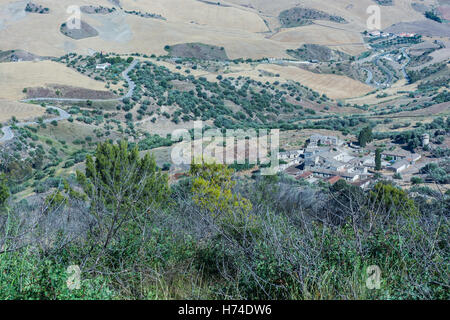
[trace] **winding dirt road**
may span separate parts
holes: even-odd
[[[59,116],[54,118],[43,120],[43,123],[49,123],[55,121],[60,121],[67,120],[70,116],[71,115],[64,110],[54,106],[49,106],[48,109],[53,109],[58,111],[59,112]],[[0,139],[0,143],[3,143],[13,139],[14,137],[14,133],[11,126],[6,126],[1,128],[3,135]],[[16,127],[23,127],[29,125],[33,125],[40,124],[36,121],[30,121],[28,122],[23,122],[15,124]]]

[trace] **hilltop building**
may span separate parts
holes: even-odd
[[[304,180],[310,182],[314,182],[321,179],[329,183],[333,184],[342,179],[355,185],[365,188],[369,186],[376,166],[375,161],[375,150],[371,150],[370,154],[362,154],[360,150],[345,146],[343,141],[337,137],[314,134],[309,138],[310,144],[304,149],[285,152],[279,154],[279,158],[288,162],[280,166],[280,170],[287,169],[287,173],[293,176],[298,180]],[[401,149],[383,150],[381,165],[382,169],[390,170],[396,173],[402,172],[421,159],[421,155]]]

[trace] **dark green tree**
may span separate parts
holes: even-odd
[[[375,152],[375,170],[380,171],[382,167],[381,164],[381,149],[379,148],[377,148]]]
[[[373,135],[371,127],[368,126],[368,127],[363,128],[360,132],[358,138],[358,142],[361,147],[364,147],[369,143],[373,141]]]
[[[425,17],[429,19],[433,20],[437,22],[442,23],[442,19],[438,16],[432,11],[426,11],[425,13]]]
[[[80,182],[88,196],[102,200],[107,206],[120,203],[120,208],[124,209],[130,206],[137,208],[146,208],[150,206],[159,204],[167,200],[170,190],[168,183],[168,176],[157,169],[154,157],[147,154],[141,159],[137,146],[130,150],[127,141],[122,141],[117,144],[112,144],[108,142],[100,143],[97,148],[95,155],[95,161],[92,156],[87,156],[86,161],[86,173],[77,172],[78,181]]]
[[[370,192],[370,198],[383,207],[386,213],[390,212],[407,216],[413,216],[418,214],[418,210],[413,200],[409,198],[407,192],[389,183],[385,182],[378,182]]]
[[[170,190],[167,174],[162,173],[157,167],[153,156],[147,154],[141,158],[137,147],[130,149],[126,140],[115,144],[107,142],[98,144],[95,157],[87,156],[85,173],[77,171],[77,179],[90,201],[91,212],[97,223],[97,234],[103,247],[107,247],[113,237],[127,225],[132,226],[134,221],[143,218],[165,203],[170,195]]]
[[[4,174],[0,174],[0,207],[4,206],[6,202],[10,196],[10,192],[6,182],[6,178]]]

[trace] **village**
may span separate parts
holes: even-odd
[[[376,30],[368,33],[371,38],[389,38],[393,39],[398,38],[412,38],[416,37],[416,34],[414,33],[400,32],[402,33],[397,34]]]
[[[419,172],[420,168],[433,161],[417,153],[412,153],[393,144],[380,151],[380,170],[376,170],[376,146],[369,145],[362,149],[356,142],[345,141],[335,136],[329,136],[314,134],[309,137],[309,142],[305,148],[283,152],[279,153],[280,165],[279,169],[295,179],[312,183],[326,182],[332,185],[341,180],[365,189],[369,187],[372,181],[381,178],[388,180],[396,179],[408,183],[411,177]],[[427,146],[430,142],[429,134],[423,134],[422,139],[423,146]]]

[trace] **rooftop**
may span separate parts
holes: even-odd
[[[409,161],[405,160],[402,160],[398,161],[392,165],[391,164],[391,168],[398,169],[405,165],[409,165]]]
[[[307,171],[301,174],[296,177],[297,180],[304,179],[305,179],[313,175],[313,173],[309,171]]]
[[[340,176],[334,176],[332,177],[328,179],[327,178],[327,182],[333,185],[334,184],[338,181],[342,179]]]
[[[391,151],[387,150],[383,151],[382,154],[386,156],[392,156],[407,157],[413,155],[410,152],[402,149],[396,149]]]

